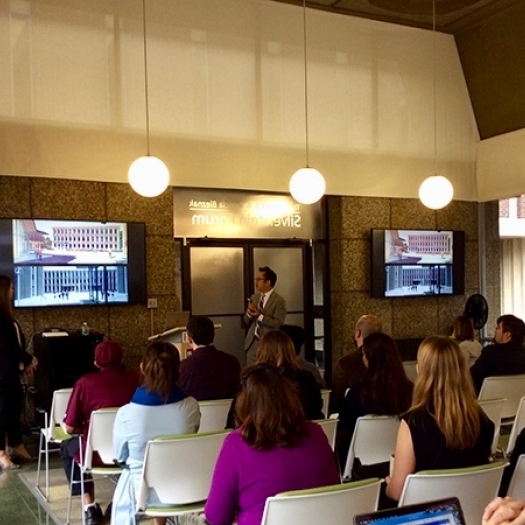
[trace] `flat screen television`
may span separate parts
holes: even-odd
[[[145,253],[145,224],[141,223],[24,219],[0,219],[0,273],[10,275],[15,286],[14,307],[33,307],[122,304],[138,304],[146,302]]]
[[[387,230],[371,230],[371,296],[376,297],[401,297],[459,295],[464,294],[465,254],[465,237],[463,231],[399,230],[389,229]]]

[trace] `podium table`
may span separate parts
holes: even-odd
[[[187,351],[192,347],[188,342],[186,327],[176,327],[149,337],[147,342],[162,341],[171,343],[178,349],[181,359],[185,359],[187,356]],[[215,329],[221,328],[222,324],[214,324]]]

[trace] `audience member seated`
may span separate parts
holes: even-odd
[[[508,497],[509,498],[504,498],[498,497],[490,503],[487,506],[482,517],[482,525],[525,525],[525,501]]]
[[[68,433],[83,435],[82,445],[84,450],[88,431],[90,418],[93,411],[103,408],[114,407],[120,407],[129,402],[139,383],[139,373],[131,371],[126,371],[122,368],[123,356],[123,351],[120,345],[114,341],[107,341],[99,344],[95,349],[95,364],[99,371],[87,374],[80,378],[75,384],[63,420]],[[103,518],[102,511],[99,504],[95,502],[95,495],[93,482],[89,481],[84,484],[85,492],[83,496],[84,509],[87,525],[95,525],[101,522]],[[60,454],[67,478],[70,483],[72,462],[79,459],[79,439],[75,436],[61,443]],[[79,495],[81,488],[80,483],[75,483],[72,488],[73,495]],[[76,463],[72,479],[80,481],[80,472]],[[101,460],[95,452],[94,465],[102,465]]]
[[[287,334],[292,340],[297,358],[299,368],[307,370],[312,373],[318,384],[320,389],[326,389],[327,385],[320,372],[318,367],[313,363],[300,356],[301,349],[306,340],[306,334],[305,329],[297,325],[285,324],[278,328]]]
[[[293,344],[289,336],[279,329],[267,331],[260,339],[256,356],[257,364],[270,364],[279,368],[281,372],[297,389],[304,413],[307,419],[311,420],[324,419],[324,415],[322,411],[323,402],[320,389],[314,377],[309,371],[299,368]],[[234,397],[227,419],[227,428],[235,428],[235,417],[234,410],[237,402]]]
[[[216,464],[210,491],[205,509],[206,521],[211,525],[230,525],[235,522],[239,525],[260,525],[266,499],[280,492],[310,488],[339,483],[339,477],[334,454],[322,429],[316,424],[306,420],[295,388],[283,375],[281,369],[269,364],[257,364],[244,369],[242,380],[242,389],[237,399],[235,412],[238,428],[226,437]]]
[[[239,385],[241,368],[238,359],[232,355],[217,349],[213,344],[215,333],[213,321],[206,316],[192,316],[188,322],[187,327],[188,340],[193,350],[192,354],[181,362],[179,382],[180,388],[197,400],[232,399],[237,391]]]
[[[481,343],[474,338],[474,328],[472,320],[467,315],[460,315],[453,322],[453,331],[452,336],[458,343],[468,363],[470,364],[480,356],[482,348]]]
[[[179,374],[180,358],[178,351],[171,343],[156,341],[148,346],[144,354],[140,367],[145,382],[136,390],[130,403],[118,410],[114,426],[113,441],[117,461],[126,465],[120,477],[114,494],[111,518],[112,523],[118,525],[135,525],[136,496],[140,479],[147,442],[162,435],[197,433],[200,422],[200,414],[198,402],[177,386]],[[165,525],[165,518],[156,518],[152,521],[157,525]],[[149,503],[155,503],[151,494]]]
[[[413,385],[406,376],[401,359],[394,342],[388,335],[380,333],[374,333],[364,338],[361,348],[363,362],[366,370],[363,381],[350,388],[345,398],[339,415],[338,436],[338,454],[342,470],[345,465],[350,443],[355,427],[358,418],[367,414],[386,415],[400,415],[408,410],[411,404]],[[372,470],[367,467],[360,468],[356,457],[352,479],[362,479],[366,477],[385,477],[389,471],[389,464],[380,464]]]
[[[381,321],[375,315],[363,315],[358,320],[355,326],[353,339],[357,350],[352,352],[338,360],[334,369],[331,389],[329,411],[330,414],[340,412],[342,403],[347,389],[362,381],[366,370],[362,361],[362,355],[360,350],[363,343],[364,338],[373,333],[382,331]]]
[[[523,346],[525,335],[525,325],[523,321],[513,315],[503,315],[498,318],[494,336],[494,342],[483,349],[480,356],[472,366],[470,370],[477,394],[480,391],[483,381],[486,377],[503,375],[525,374],[525,349]]]
[[[468,366],[461,353],[458,343],[449,337],[432,336],[425,339],[420,346],[417,357],[418,375],[414,388],[412,407],[402,418],[397,440],[393,473],[391,479],[387,476],[387,495],[394,500],[399,500],[406,478],[409,474],[423,470],[460,468],[486,464],[489,460],[494,432],[494,424],[484,413],[477,402],[470,377]]]

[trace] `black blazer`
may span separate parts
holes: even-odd
[[[7,381],[19,381],[19,364],[20,362],[27,366],[32,362],[32,355],[25,351],[25,339],[19,326],[18,326],[22,344],[20,345],[14,323],[6,314],[0,314],[0,380]]]

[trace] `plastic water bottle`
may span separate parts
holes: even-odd
[[[88,336],[90,332],[89,326],[88,326],[87,322],[83,322],[81,329],[81,334],[84,336]]]

